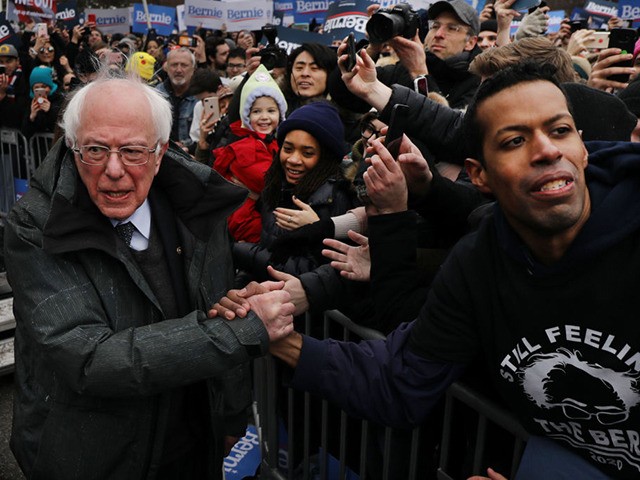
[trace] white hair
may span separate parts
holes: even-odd
[[[65,138],[68,146],[75,146],[77,139],[77,133],[82,121],[81,114],[85,107],[87,96],[94,91],[98,91],[108,85],[115,85],[119,91],[133,91],[135,95],[142,95],[147,99],[151,112],[151,118],[153,122],[158,142],[165,143],[169,140],[173,120],[171,105],[163,95],[157,90],[143,82],[137,75],[123,75],[108,69],[102,69],[99,74],[98,78],[75,92],[72,96],[64,112],[60,125],[65,133]]]
[[[180,47],[176,49],[169,50],[166,57],[166,61],[170,61],[168,60],[173,56],[178,53],[188,53],[189,55],[194,69],[196,68],[197,64],[196,58],[194,54],[189,48],[185,47]]]

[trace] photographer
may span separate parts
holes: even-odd
[[[479,78],[468,71],[469,64],[481,51],[477,45],[477,37],[479,30],[479,20],[476,11],[463,0],[454,0],[450,2],[442,0],[432,4],[428,12],[429,28],[423,47],[419,40],[417,15],[405,4],[396,5],[390,12],[378,11],[368,22],[367,27],[372,44],[368,50],[371,54],[377,45],[381,45],[383,41],[388,41],[400,59],[399,64],[377,68],[377,76],[386,85],[398,84],[406,86],[424,95],[430,92],[437,92],[444,96],[452,108],[464,108],[473,96],[480,82]],[[339,71],[335,71],[329,78],[329,90],[334,101],[343,106],[359,112],[366,112],[371,107],[349,93],[341,79]],[[384,16],[395,16],[394,23],[401,23],[399,19],[404,19],[404,24],[415,28],[414,33],[404,32],[389,39],[381,38],[371,38],[377,22],[384,21]],[[383,13],[383,17],[376,17]]]

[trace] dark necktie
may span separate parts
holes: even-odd
[[[126,244],[126,245],[130,247],[132,237],[133,233],[136,229],[134,225],[130,221],[125,223],[116,225],[115,228],[118,234],[123,240]]]

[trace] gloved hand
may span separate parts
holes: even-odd
[[[305,225],[297,229],[286,232],[276,238],[269,248],[271,252],[270,263],[274,265],[283,264],[291,256],[307,253],[319,256],[322,248],[322,240],[325,238],[333,238],[335,234],[335,226],[332,220],[330,219],[322,219],[313,223]]]
[[[519,40],[523,38],[539,36],[544,34],[547,31],[549,19],[544,9],[538,8],[533,12],[524,16],[515,34],[515,40]]]

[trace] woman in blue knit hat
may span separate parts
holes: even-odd
[[[313,269],[327,261],[320,254],[321,246],[300,245],[297,251],[290,251],[288,258],[272,259],[269,249],[275,239],[284,233],[321,220],[344,213],[355,206],[355,197],[350,183],[343,175],[342,160],[347,150],[344,140],[344,129],[337,110],[327,102],[314,102],[294,110],[278,128],[277,135],[279,150],[266,175],[265,186],[260,199],[262,206],[262,231],[260,244],[236,244],[234,251],[239,268],[249,272],[257,280],[267,279],[266,265],[271,264],[278,269],[293,274],[299,274]]]
[[[58,86],[53,79],[53,71],[51,67],[40,66],[32,69],[29,80],[31,103],[30,108],[23,120],[22,130],[26,137],[30,137],[36,133],[49,133],[54,132],[56,125],[59,112],[62,104],[63,98],[58,91]]]

